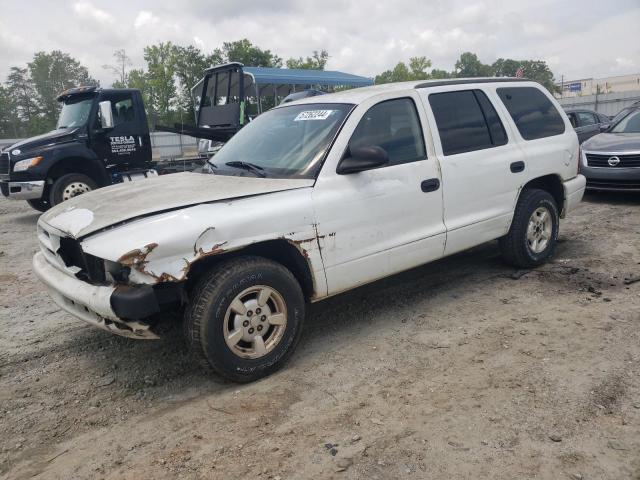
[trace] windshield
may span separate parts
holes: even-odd
[[[88,98],[75,98],[67,99],[64,103],[58,119],[57,129],[82,126],[86,123],[90,113],[91,107],[93,102],[93,98]]]
[[[640,110],[636,110],[629,114],[617,123],[611,130],[612,133],[640,133]]]
[[[251,163],[253,168],[262,172],[263,176],[285,178],[315,178],[327,151],[344,120],[354,106],[349,104],[325,104],[319,103],[283,107],[271,110],[259,116],[238,132],[210,161],[217,171],[230,167],[238,167],[238,162]]]

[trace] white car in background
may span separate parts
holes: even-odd
[[[183,307],[186,337],[198,359],[233,381],[248,382],[272,373],[290,356],[300,336],[307,304],[498,238],[505,261],[519,267],[533,267],[546,261],[555,251],[560,219],[581,202],[586,179],[578,173],[578,139],[567,117],[552,96],[536,82],[496,78],[414,82],[366,87],[287,103],[265,113],[243,128],[209,162],[209,173],[183,173],[105,188],[70,200],[44,214],[37,223],[41,250],[34,258],[34,269],[60,307],[94,325],[131,338],[157,338],[152,318],[168,308]]]

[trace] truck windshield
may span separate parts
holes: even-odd
[[[609,132],[616,133],[640,133],[640,110],[636,110],[635,112],[630,113],[625,117],[620,120]]]
[[[84,97],[85,98],[73,98],[67,99],[64,103],[57,122],[57,129],[76,127],[83,125],[87,122],[93,101],[93,99]]]
[[[247,163],[254,173],[260,172],[262,176],[284,178],[315,178],[326,153],[344,120],[353,108],[352,104],[328,104],[318,103],[281,107],[264,113],[240,130],[210,161],[217,174],[228,168],[248,170]]]

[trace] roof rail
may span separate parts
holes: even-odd
[[[416,89],[421,88],[435,87],[449,85],[459,85],[464,84],[485,83],[511,82],[532,81],[528,79],[512,77],[501,77],[489,78],[484,77],[480,78],[447,79],[436,81],[429,81],[415,86]]]

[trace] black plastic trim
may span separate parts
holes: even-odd
[[[117,287],[111,296],[110,300],[111,306],[114,312],[119,318],[136,320],[145,318],[160,312],[160,307],[152,285],[134,286],[126,286],[122,285]]]

